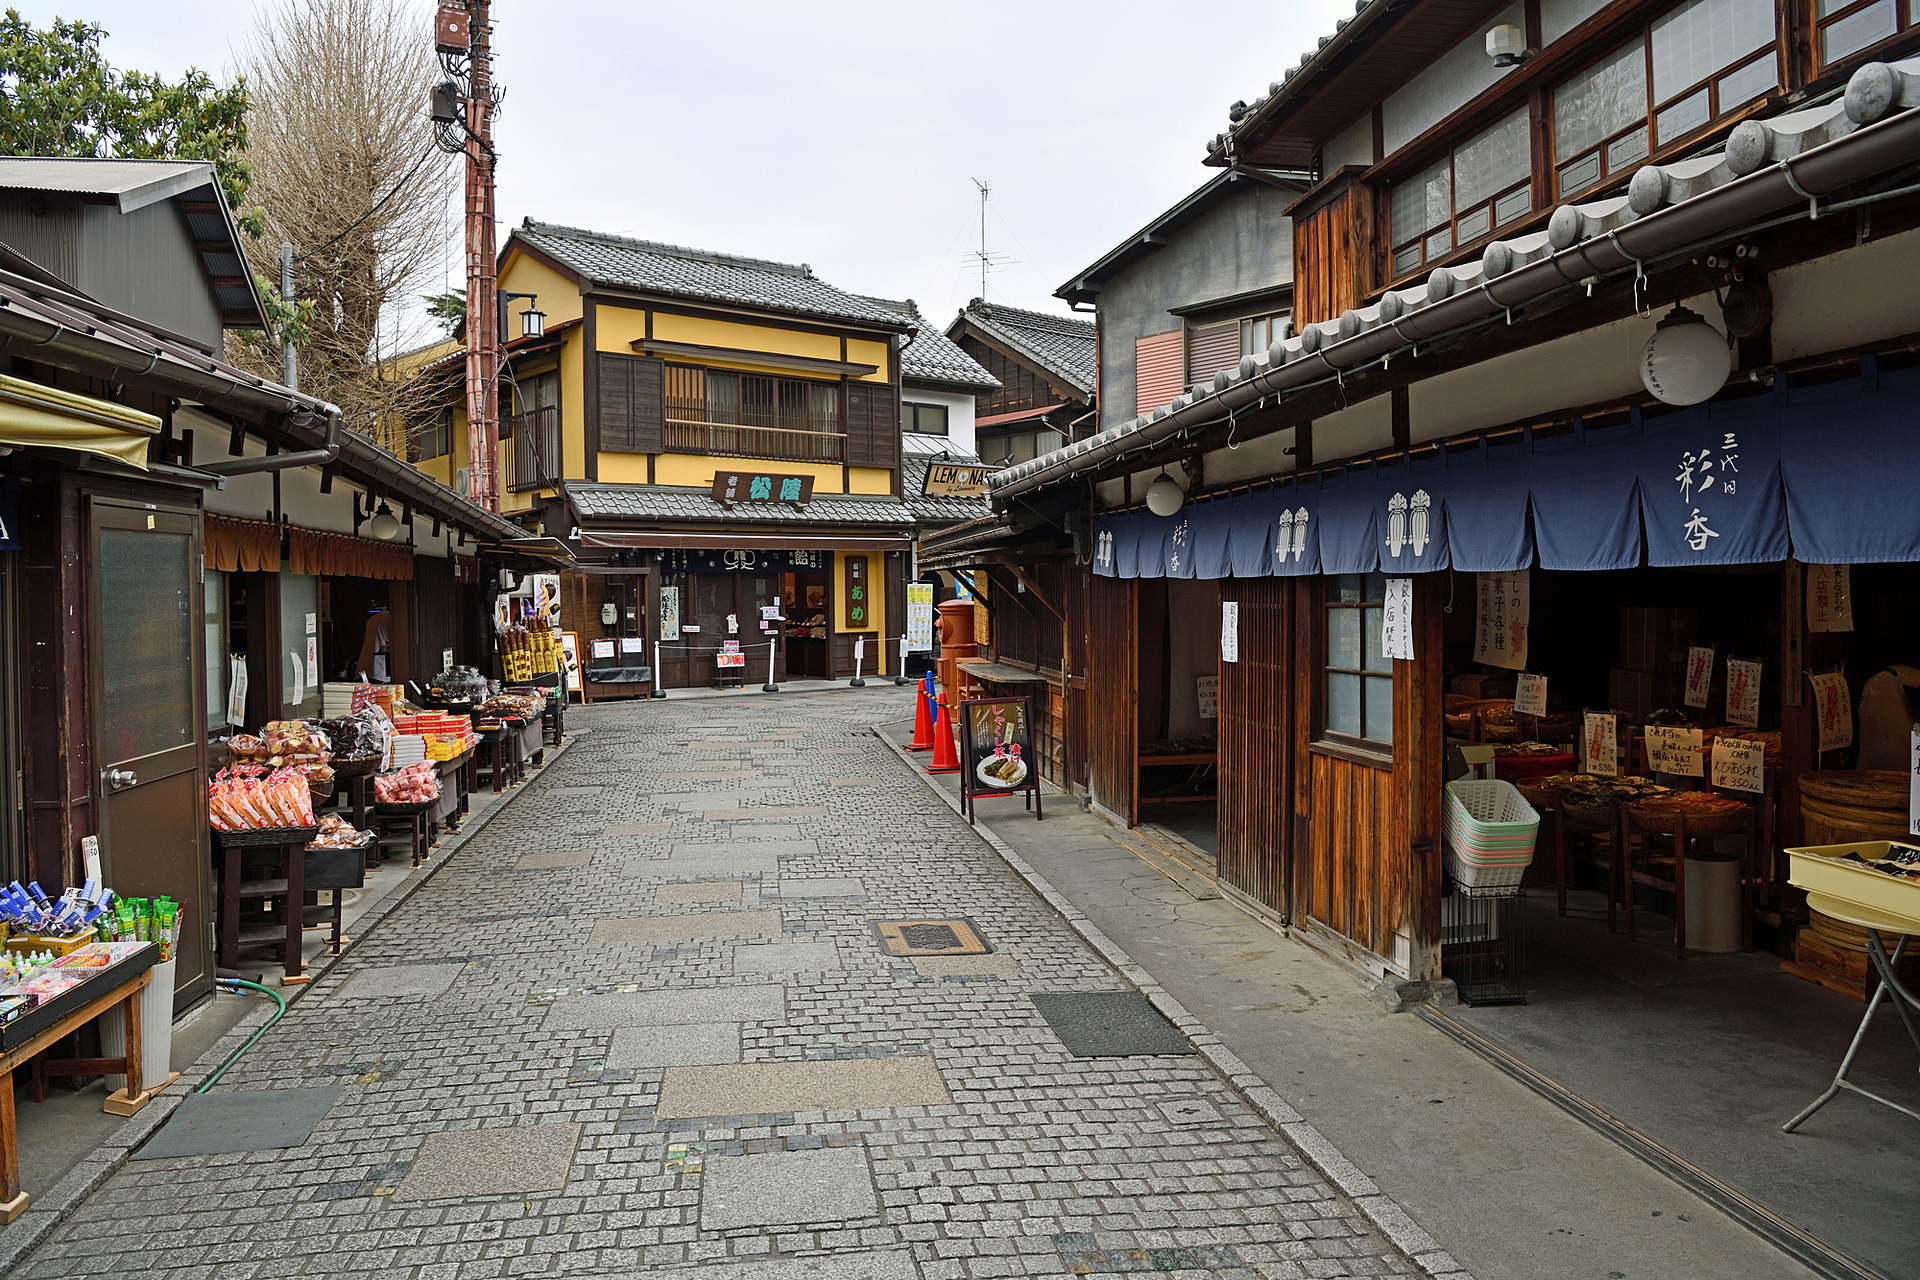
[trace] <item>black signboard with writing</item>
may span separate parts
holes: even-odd
[[[964,700],[960,704],[963,800],[970,823],[974,820],[973,805],[975,798],[1028,793],[1028,806],[1034,810],[1037,820],[1042,818],[1038,764],[1033,748],[1032,697],[1022,697]]]

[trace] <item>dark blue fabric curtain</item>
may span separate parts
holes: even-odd
[[[1599,570],[1639,567],[1642,545],[1639,511],[1638,467],[1643,438],[1632,426],[1591,433],[1577,430],[1571,435],[1535,442],[1529,465],[1529,490],[1537,551],[1542,569]]]
[[[1450,567],[1449,490],[1452,474],[1444,459],[1437,457],[1383,464],[1375,474],[1375,526],[1379,541],[1377,552],[1380,570],[1394,575],[1441,570]]]
[[[1641,447],[1640,485],[1648,564],[1655,567],[1768,563],[1785,559],[1789,550],[1787,511],[1781,485],[1780,406],[1772,395],[1693,407],[1646,424]]]
[[[1867,390],[1857,378],[1791,392],[1781,416],[1781,463],[1794,556],[1805,562],[1823,564],[1920,561],[1920,502],[1916,502],[1913,474],[1916,442],[1920,442],[1920,369],[1878,375],[1877,389]]]
[[[1307,502],[1312,524],[1318,528],[1322,572],[1329,574],[1371,573],[1379,564],[1379,538],[1376,530],[1375,509],[1385,503],[1382,488],[1372,467],[1324,473],[1318,483],[1303,491],[1316,494],[1317,500]]]
[[[1483,440],[1480,449],[1451,455],[1446,462],[1447,491],[1446,526],[1452,567],[1465,572],[1513,572],[1532,566],[1535,550],[1529,505],[1531,455],[1528,443],[1518,442],[1491,447]]]

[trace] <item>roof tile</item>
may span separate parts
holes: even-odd
[[[970,323],[991,334],[1069,382],[1084,394],[1091,393],[1097,385],[1098,356],[1095,324],[1072,317],[991,304],[976,298],[961,312],[955,323]]]

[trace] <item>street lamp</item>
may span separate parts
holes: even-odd
[[[384,540],[391,540],[397,536],[401,523],[391,510],[384,498],[370,522],[370,531],[377,538]]]
[[[1640,369],[1644,387],[1660,401],[1680,407],[1707,401],[1724,386],[1731,367],[1731,351],[1725,338],[1698,314],[1683,306],[1677,306],[1661,321],[1643,349]]]
[[[537,309],[537,294],[506,291],[497,291],[499,309],[498,332],[504,335],[508,329],[508,304],[515,299],[526,299],[529,303],[528,309],[521,313],[522,327],[521,338],[535,338],[543,336],[545,315]]]
[[[1186,495],[1181,485],[1163,470],[1159,476],[1150,484],[1145,494],[1145,502],[1150,511],[1157,516],[1168,517],[1178,512],[1184,504]]]

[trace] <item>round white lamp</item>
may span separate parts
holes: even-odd
[[[391,540],[397,536],[401,525],[384,500],[370,521],[370,532],[377,538],[384,540]]]
[[[1185,493],[1180,484],[1164,471],[1149,485],[1145,495],[1145,502],[1150,511],[1157,516],[1168,517],[1178,512],[1184,504]]]
[[[1677,305],[1659,324],[1642,352],[1641,375],[1645,388],[1662,402],[1682,406],[1705,402],[1725,385],[1731,368],[1731,351],[1724,337],[1695,312]]]

